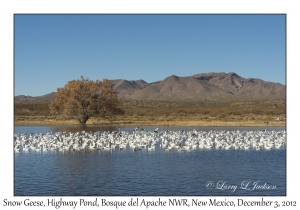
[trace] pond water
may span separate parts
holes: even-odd
[[[73,196],[78,195],[109,196],[113,195],[122,196],[198,196],[251,195],[260,196],[264,195],[279,196],[286,195],[286,149],[284,147],[279,149],[263,150],[248,150],[201,149],[179,152],[175,151],[167,152],[161,148],[151,151],[144,149],[135,152],[129,149],[108,151],[97,150],[71,151],[14,152],[14,196]],[[118,131],[120,128],[110,127],[88,126],[84,128],[76,126],[16,126],[13,133],[38,133],[59,132],[63,131],[74,132],[85,130],[87,132],[94,131]],[[192,131],[194,129],[198,131],[222,130],[229,131],[273,130],[278,131],[285,130],[285,127],[159,127],[159,131],[176,130]],[[121,131],[131,131],[136,127],[120,127]],[[157,127],[144,127],[145,130],[153,130]]]

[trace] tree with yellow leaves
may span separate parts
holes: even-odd
[[[106,79],[93,81],[88,79],[81,76],[81,80],[74,80],[70,81],[62,88],[58,88],[55,97],[54,101],[49,105],[50,110],[52,114],[57,114],[64,117],[69,118],[76,119],[82,125],[86,125],[87,120],[93,117],[98,119],[103,117],[111,119],[114,115],[124,112],[119,108],[120,102],[117,97],[117,93],[113,91],[113,85]]]

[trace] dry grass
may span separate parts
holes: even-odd
[[[268,121],[270,126],[285,126],[286,122],[282,120],[278,122],[274,119],[278,118],[283,119],[286,115],[286,104],[284,99],[279,99],[275,100],[256,101],[236,102],[223,102],[201,103],[191,103],[160,101],[124,101],[123,103],[124,115],[117,116],[113,121],[104,120],[89,119],[87,124],[118,125],[142,125],[171,126],[177,125],[194,126],[265,126],[264,122]],[[51,115],[47,104],[15,104],[15,113],[14,117],[15,125],[41,125],[74,124],[79,124],[74,120],[63,120],[55,116]]]

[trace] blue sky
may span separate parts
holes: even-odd
[[[38,96],[56,91],[58,87],[62,87],[70,80],[79,79],[81,75],[93,80],[106,78],[111,79],[144,80],[148,83],[164,79],[173,74],[179,76],[188,76],[200,73],[217,72],[234,72],[245,78],[258,78],[268,81],[286,84],[286,15],[280,15],[143,15],[29,15],[15,14],[14,19],[14,95],[25,95]]]

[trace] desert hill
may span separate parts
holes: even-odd
[[[185,77],[179,77],[175,75],[171,75],[163,80],[151,83],[148,83],[143,80],[130,81],[121,79],[117,80],[110,80],[113,85],[114,83],[114,91],[118,92],[119,99],[148,100],[168,100],[172,101],[185,100],[241,100],[264,99],[286,98],[286,86],[279,83],[267,82],[260,79],[250,78],[244,78],[232,72],[230,73],[203,73]],[[24,96],[15,96],[15,103],[50,103],[54,98],[55,92],[38,97]]]

